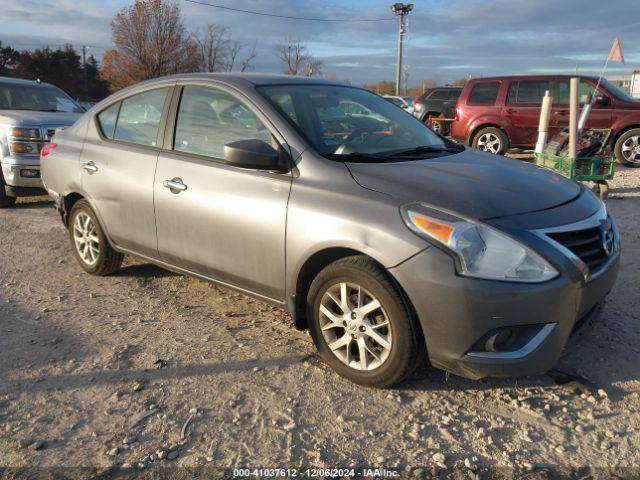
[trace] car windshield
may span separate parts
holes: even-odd
[[[61,90],[55,87],[46,85],[24,85],[12,83],[0,83],[0,110],[20,110],[80,113],[84,111],[74,100]]]
[[[377,161],[411,157],[412,158],[442,155],[459,152],[464,148],[437,135],[424,124],[389,101],[363,89],[345,86],[323,85],[282,85],[258,87],[262,93],[296,128],[313,147],[326,158],[345,161]]]
[[[603,78],[601,82],[602,86],[611,93],[618,98],[624,101],[633,102],[639,102],[640,100],[633,97],[627,92],[617,85],[613,83],[608,80]]]

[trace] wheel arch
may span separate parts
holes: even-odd
[[[71,192],[63,197],[62,207],[60,212],[64,225],[68,227],[68,222],[69,214],[74,205],[80,200],[85,199],[83,195],[77,192]]]
[[[506,130],[503,126],[498,123],[494,122],[484,122],[476,126],[473,126],[471,130],[467,141],[471,145],[475,137],[479,131],[485,128],[496,128],[502,131],[505,135],[510,145],[511,144],[511,140]]]
[[[620,137],[626,133],[631,130],[638,129],[640,129],[640,124],[632,124],[624,127],[616,131],[615,132],[613,136],[612,143],[614,147]]]
[[[413,319],[417,320],[417,314],[411,301],[405,291],[394,276],[379,261],[363,252],[352,248],[344,247],[329,247],[318,251],[313,254],[304,262],[297,275],[296,282],[296,289],[291,298],[290,310],[296,330],[304,330],[308,329],[308,321],[306,313],[306,301],[310,286],[316,276],[328,265],[340,259],[352,256],[362,256],[371,260],[379,266],[398,289]]]

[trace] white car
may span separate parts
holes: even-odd
[[[413,99],[407,96],[400,96],[384,95],[382,97],[407,111],[408,113],[413,114],[415,109],[412,103]]]

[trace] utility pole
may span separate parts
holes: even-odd
[[[89,47],[83,44],[82,49],[82,59],[83,65],[84,83],[85,101],[89,101],[88,82],[87,64],[86,61],[86,51]]]
[[[403,52],[402,52],[404,36],[406,29],[404,19],[413,8],[413,4],[394,3],[390,8],[395,15],[399,17],[398,42],[397,64],[396,75],[396,95],[399,96],[401,88],[402,66],[402,58]]]

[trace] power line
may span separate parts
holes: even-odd
[[[310,21],[329,22],[373,22],[390,21],[395,20],[392,18],[364,19],[333,19],[323,18],[301,17],[282,15],[241,9],[215,4],[207,3],[195,0],[183,0],[190,3],[212,7],[220,9],[249,14],[286,19]]]

